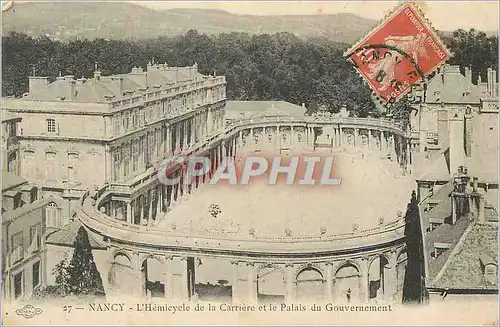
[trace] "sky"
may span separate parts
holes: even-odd
[[[232,2],[222,1],[138,1],[134,3],[154,9],[159,10],[178,8],[196,8],[219,9],[237,14],[260,15],[305,14],[315,15],[319,14],[352,13],[363,17],[380,20],[397,5],[399,1],[294,1],[261,1],[236,1]],[[461,28],[474,28],[486,31],[498,31],[499,25],[499,1],[435,1],[417,2],[424,12],[426,17],[436,29],[449,31]]]

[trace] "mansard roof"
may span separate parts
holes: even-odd
[[[148,65],[148,69],[145,71],[141,68],[134,67],[131,73],[106,76],[100,76],[100,72],[95,72],[95,77],[88,79],[83,78],[76,80],[71,76],[60,77],[48,84],[28,93],[22,100],[43,101],[60,101],[82,103],[105,103],[109,101],[110,97],[121,98],[125,95],[125,92],[135,92],[139,93],[156,87],[167,87],[177,83],[204,79],[208,77],[199,73],[196,66],[180,67],[170,67],[165,64],[163,65]]]
[[[2,170],[2,192],[6,191],[17,186],[27,183],[27,180],[20,176],[11,172],[4,170]]]
[[[475,85],[472,82],[469,78],[461,74],[459,66],[446,65],[427,83],[426,100],[427,103],[444,103],[467,104],[479,104],[482,95],[480,89]]]
[[[482,260],[486,260],[485,258],[498,258],[498,223],[483,223],[475,222],[466,229],[459,240],[450,251],[448,257],[435,277],[430,283],[431,287],[444,289],[477,290],[498,290],[498,282],[496,278],[493,284],[488,283],[485,278],[481,266]],[[460,219],[467,219],[465,216]]]

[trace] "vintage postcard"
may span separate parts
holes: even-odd
[[[66,1],[2,1],[1,131],[2,205],[2,325],[387,325],[498,325],[499,119],[498,55],[499,9],[498,1],[250,1],[246,2],[134,1]]]

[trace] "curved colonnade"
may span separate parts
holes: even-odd
[[[194,235],[177,231],[174,226],[168,229],[156,227],[172,208],[188,200],[194,192],[201,192],[204,184],[213,173],[223,156],[235,156],[240,152],[265,150],[284,151],[295,149],[313,150],[318,149],[352,148],[379,151],[382,157],[398,162],[403,169],[408,169],[410,161],[406,132],[392,122],[376,119],[342,118],[315,119],[310,117],[299,119],[276,115],[235,121],[218,136],[203,140],[182,151],[182,155],[207,156],[213,165],[207,177],[201,177],[189,185],[164,186],[158,182],[155,168],[151,166],[133,186],[127,189],[122,185],[108,184],[97,190],[90,190],[81,198],[81,206],[77,213],[78,219],[91,230],[104,238],[108,245],[109,261],[107,272],[109,284],[107,294],[120,294],[129,293],[135,296],[164,297],[168,299],[185,300],[201,298],[196,281],[196,271],[203,261],[215,260],[227,266],[232,274],[218,287],[230,294],[224,299],[239,303],[274,301],[288,302],[315,300],[353,302],[364,302],[374,299],[391,301],[402,288],[406,259],[404,239],[404,219],[402,212],[371,229],[356,229],[349,233],[333,234],[320,233],[309,236],[260,237],[252,233],[245,235],[210,233]],[[182,180],[186,167],[181,167],[173,174],[179,174]],[[157,274],[155,284],[149,281],[151,273]]]

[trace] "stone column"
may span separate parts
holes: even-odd
[[[137,251],[132,254],[132,267],[135,277],[136,277],[134,282],[133,283],[134,295],[138,297],[144,297],[145,295],[145,281],[143,277],[142,268],[142,264],[141,260],[140,255]]]
[[[172,152],[173,153],[179,152],[180,146],[180,130],[179,123],[174,123],[173,127],[175,135],[174,149],[173,147]]]
[[[359,129],[355,128],[354,127],[353,134],[353,139],[354,147],[357,147],[359,143]]]
[[[388,256],[388,265],[384,269],[384,275],[383,286],[384,296],[385,300],[391,301],[396,293],[397,287],[397,255],[396,251],[392,251]]]
[[[187,301],[189,298],[188,288],[187,269],[187,257],[182,257],[174,256],[171,260],[171,268],[172,290],[172,297],[177,300],[182,301]]]
[[[371,129],[367,129],[368,135],[368,148],[371,149],[373,148],[373,144],[374,144],[373,140],[373,136],[372,131]]]
[[[149,190],[148,193],[148,201],[149,205],[148,212],[148,216],[147,225],[150,226],[151,226],[152,222],[153,222],[152,218],[153,200],[153,190]]]
[[[391,134],[390,138],[391,140],[391,146],[390,150],[391,160],[393,161],[397,161],[396,145],[395,140],[396,139],[394,134]]]
[[[360,302],[364,303],[369,301],[369,279],[368,281],[369,275],[369,258],[365,257],[360,260],[360,269],[361,267],[360,276]]]
[[[329,303],[333,301],[333,263],[331,262],[327,262],[326,265],[326,299]]]
[[[169,132],[168,125],[166,124],[164,124],[163,129],[164,127],[164,131],[162,136],[164,139],[163,156],[164,158],[169,151],[170,146],[169,142]]]
[[[144,221],[144,207],[145,199],[144,195],[141,195],[136,199],[139,200],[140,214],[140,224],[142,225],[144,224],[143,219]]]
[[[296,290],[294,276],[293,264],[287,264],[285,268],[285,303],[293,303],[295,299],[295,292]]]
[[[231,266],[233,271],[232,292],[232,303],[235,304],[245,302],[239,297],[241,297],[240,293],[239,280],[239,276],[238,261],[231,261]]]
[[[251,303],[257,303],[258,299],[257,289],[256,270],[255,264],[253,263],[247,263],[247,275],[248,297],[248,302]]]
[[[130,200],[128,203],[127,201],[127,214],[126,212],[127,216],[126,221],[131,224],[133,224],[133,217],[134,215],[132,213],[132,208]]]
[[[172,275],[172,261],[173,257],[169,256],[165,256],[164,277],[164,294],[166,299],[172,299],[174,294],[173,293],[174,286],[172,280],[173,280]]]
[[[381,146],[381,151],[385,156],[387,153],[387,141],[384,130],[383,132],[382,130],[380,133],[381,142],[380,140]]]
[[[187,125],[187,120],[183,120],[182,122],[183,126],[183,141],[182,150],[184,150],[188,148],[188,128],[187,130],[188,123]]]
[[[162,210],[162,196],[161,187],[157,187],[157,199],[156,210],[156,214],[155,221],[157,221],[161,218],[160,217]]]

